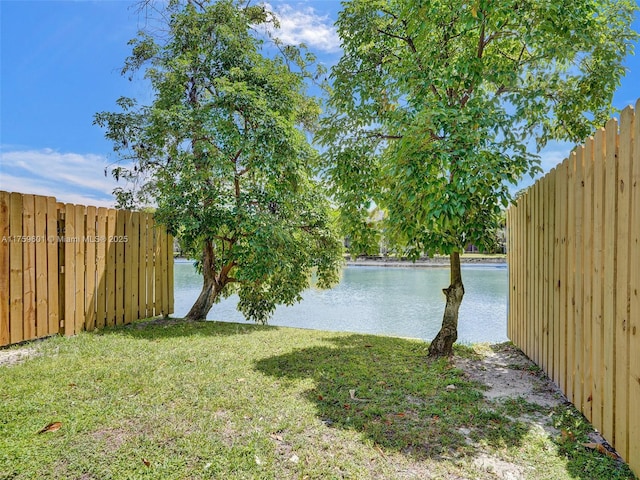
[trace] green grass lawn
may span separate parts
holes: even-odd
[[[551,412],[521,401],[490,403],[483,398],[481,385],[474,384],[447,360],[426,363],[427,345],[421,341],[376,336],[225,323],[156,322],[129,326],[70,338],[57,337],[33,344],[42,354],[18,365],[0,367],[0,479],[283,479],[359,479],[376,478],[497,479],[501,463],[517,466],[521,479],[634,479],[626,465],[581,446],[589,426],[570,406]],[[550,436],[540,429],[529,428],[517,418],[526,413],[553,417],[561,435]],[[45,433],[38,432],[51,422],[61,422],[61,429]],[[479,355],[467,347],[459,347],[458,355]]]

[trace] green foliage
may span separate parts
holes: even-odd
[[[526,147],[533,137],[539,149],[550,139],[579,141],[611,116],[611,97],[625,71],[622,63],[637,35],[630,27],[637,4],[628,0],[529,1],[511,0],[496,2],[486,0],[464,1],[354,0],[346,2],[337,22],[345,53],[332,72],[333,90],[319,139],[326,149],[327,176],[333,185],[334,198],[342,207],[345,228],[357,230],[358,245],[367,246],[367,214],[374,204],[386,211],[388,239],[415,257],[425,252],[453,253],[471,242],[482,249],[490,244],[502,210],[511,201],[507,184],[514,184],[524,175],[539,172],[537,156]]]
[[[168,37],[162,41],[143,33],[130,42],[133,55],[126,61],[123,74],[143,68],[155,94],[152,104],[140,107],[134,99],[121,98],[117,103],[122,111],[97,113],[95,122],[106,129],[106,136],[114,142],[114,150],[125,163],[112,173],[130,183],[116,193],[124,206],[151,201],[157,203],[156,219],[178,235],[187,254],[200,260],[200,268],[216,285],[216,298],[236,292],[240,295],[239,309],[250,319],[265,321],[279,303],[290,304],[300,299],[300,292],[308,286],[313,271],[317,271],[318,284],[324,288],[337,281],[342,249],[330,220],[329,204],[315,177],[319,163],[317,153],[309,144],[304,131],[314,128],[320,111],[319,101],[306,94],[306,80],[313,76],[308,67],[315,59],[299,47],[279,47],[280,54],[272,59],[262,53],[262,43],[252,26],[271,22],[272,16],[263,6],[245,6],[225,0],[197,8],[191,1],[184,8],[172,3]]]

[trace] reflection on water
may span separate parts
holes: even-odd
[[[427,340],[433,339],[438,332],[444,308],[444,296],[441,289],[448,286],[449,268],[346,267],[339,285],[327,291],[308,290],[303,293],[304,301],[291,307],[280,306],[269,321],[270,325],[365,333],[371,333],[420,338]],[[461,343],[506,341],[507,283],[507,268],[503,265],[463,266],[463,280],[465,284],[465,296],[460,310],[459,339]],[[186,314],[200,292],[202,281],[190,262],[177,261],[175,265],[175,316],[180,317]],[[236,322],[245,322],[244,317],[234,309],[238,298],[234,296],[215,304],[207,318],[213,320]]]

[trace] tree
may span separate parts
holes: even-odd
[[[345,2],[337,23],[344,54],[332,71],[333,89],[319,139],[326,147],[326,172],[335,200],[342,208],[342,220],[347,229],[359,232],[349,236],[366,246],[367,216],[374,204],[386,210],[386,234],[396,247],[414,259],[425,252],[450,255],[451,277],[441,329],[428,350],[431,357],[450,355],[457,336],[458,312],[464,294],[459,255],[468,242],[483,248],[491,242],[501,210],[510,200],[508,184],[515,184],[523,174],[539,172],[537,156],[527,146],[533,136],[539,149],[550,139],[579,141],[610,116],[612,95],[625,71],[621,63],[638,35],[629,28],[637,6],[630,0],[506,0],[498,2],[487,0],[353,0]]]
[[[318,100],[306,95],[306,84],[314,58],[302,49],[275,42],[279,54],[268,56],[262,53],[263,41],[254,28],[277,20],[263,7],[222,0],[212,4],[190,1],[185,5],[170,1],[168,27],[164,39],[142,33],[132,41],[132,54],[125,63],[123,75],[143,69],[155,95],[149,106],[139,106],[134,99],[120,98],[117,102],[122,111],[97,113],[94,122],[103,127],[122,163],[112,173],[130,182],[116,192],[122,205],[149,201],[156,202],[156,219],[181,238],[181,243],[203,274],[203,289],[185,319],[203,320],[215,302],[235,292],[239,295],[238,309],[249,319],[265,323],[277,304],[291,304],[301,299],[300,294],[315,276],[318,286],[326,288],[338,280],[342,248],[329,217],[330,211],[326,195],[315,178],[319,155],[308,142],[305,131],[315,128],[320,110]]]

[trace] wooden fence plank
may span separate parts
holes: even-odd
[[[154,249],[154,309],[155,315],[161,315],[163,303],[162,296],[163,291],[162,286],[161,272],[162,270],[162,249],[163,239],[161,227],[157,222],[154,227],[155,232],[154,233],[155,242]]]
[[[520,347],[523,352],[527,352],[527,329],[526,327],[528,319],[528,289],[527,277],[529,257],[528,252],[528,242],[527,238],[528,228],[528,223],[527,219],[528,213],[528,209],[527,192],[521,197],[522,207],[522,223],[521,238],[524,245],[524,248],[522,260],[522,279],[523,283],[522,294],[522,306],[521,315],[522,313],[521,343]]]
[[[123,281],[124,287],[123,296],[124,294],[123,305],[124,310],[123,315],[123,324],[130,324],[134,319],[131,314],[132,308],[132,298],[131,294],[132,280],[132,270],[133,266],[132,259],[132,250],[130,242],[133,242],[135,237],[133,230],[132,219],[132,212],[128,211],[122,211],[122,215],[124,220],[124,231],[122,244],[124,249],[124,277]]]
[[[11,343],[18,343],[25,339],[23,327],[23,252],[21,240],[23,234],[22,225],[23,212],[22,195],[18,193],[10,193],[10,235],[11,239],[9,252],[10,258],[10,277],[9,282],[10,290],[9,294],[10,300],[10,339]]]
[[[518,283],[518,278],[519,268],[516,262],[517,257],[517,250],[515,246],[517,239],[517,216],[519,211],[517,207],[518,201],[514,200],[514,206],[508,209],[509,215],[509,227],[511,247],[508,247],[509,256],[508,273],[511,284],[511,288],[508,301],[508,320],[510,329],[509,338],[515,345],[518,345],[516,333],[518,331],[516,323],[518,316],[518,309],[519,307],[518,300],[520,292],[520,287]]]
[[[9,228],[10,222],[10,198],[8,192],[0,191],[0,295],[0,346],[10,345],[10,287],[9,283],[10,275],[10,260],[9,253],[11,240]]]
[[[562,228],[562,212],[566,207],[562,200],[562,193],[563,183],[565,179],[563,165],[559,165],[556,171],[555,212],[554,262],[554,309],[552,317],[552,323],[550,327],[551,332],[551,342],[553,345],[553,369],[551,375],[552,380],[559,386],[561,385],[560,364],[560,326],[561,310],[560,275],[562,256],[561,258]]]
[[[583,209],[583,243],[584,247],[583,266],[584,277],[583,284],[583,333],[585,341],[583,348],[583,413],[587,419],[591,420],[593,391],[592,360],[593,354],[592,313],[593,291],[592,287],[593,265],[593,243],[594,239],[593,220],[593,193],[594,157],[594,138],[590,137],[585,141],[584,160],[584,170],[583,174],[584,182]]]
[[[519,230],[520,224],[519,220],[520,208],[517,206],[521,204],[519,199],[515,201],[515,206],[510,209],[510,218],[511,222],[510,227],[511,235],[511,239],[513,246],[511,249],[513,253],[511,258],[511,262],[508,267],[509,271],[509,276],[513,278],[513,286],[514,290],[512,292],[513,296],[509,295],[509,312],[513,311],[513,316],[509,316],[510,320],[512,333],[509,338],[515,345],[520,346],[519,337],[520,330],[517,321],[521,318],[519,310],[520,307],[521,287],[519,283],[520,267],[518,262],[519,256],[519,247],[515,246],[519,244]]]
[[[66,224],[66,206],[64,203],[56,202],[57,229],[58,233],[57,239],[58,241],[57,245],[58,267],[59,271],[58,282],[58,305],[59,327],[59,333],[63,335],[65,334],[65,324],[66,306],[65,297],[66,275],[66,260],[65,256],[66,244],[65,240]]]
[[[35,196],[35,264],[36,286],[35,290],[36,310],[36,337],[40,338],[49,335],[48,320],[48,281],[47,246],[47,197],[41,196]]]
[[[148,213],[142,212],[140,215],[140,224],[139,257],[138,280],[138,311],[139,318],[147,318],[147,289],[146,285],[147,277],[146,273],[147,267],[147,248],[148,228],[147,223]]]
[[[558,380],[557,384],[566,392],[567,340],[567,284],[566,280],[567,276],[567,212],[568,208],[567,195],[567,191],[569,180],[569,175],[568,160],[565,160],[559,168],[562,173],[562,178],[560,182],[560,195],[559,202],[562,206],[560,211],[559,226],[560,230],[559,241],[559,251],[558,255],[560,258],[559,265],[560,269],[557,276],[558,284],[559,314],[556,319],[558,335],[556,339],[558,343]]]
[[[109,209],[107,212],[107,229],[105,242],[106,256],[106,326],[114,326],[116,323],[116,244],[114,241],[116,234],[116,209]]]
[[[517,282],[515,303],[516,319],[514,323],[516,332],[512,340],[522,351],[522,327],[521,322],[523,322],[522,304],[523,302],[523,286],[521,281],[524,276],[522,272],[523,263],[522,244],[521,240],[522,236],[523,223],[522,218],[523,206],[523,199],[521,195],[517,201],[517,209],[515,210],[514,231],[514,243],[518,242],[520,246],[517,252],[516,260],[514,262],[515,281]]]
[[[76,260],[74,239],[76,238],[77,232],[75,223],[76,219],[75,214],[75,205],[66,203],[64,213],[65,226],[64,241],[64,303],[64,332],[67,337],[75,334],[75,274],[76,270],[75,265]]]
[[[541,192],[540,190],[541,202],[541,209],[543,213],[542,224],[541,252],[538,261],[541,265],[540,288],[540,310],[541,322],[539,327],[540,331],[540,367],[546,372],[548,368],[548,338],[546,332],[548,325],[548,318],[546,314],[548,301],[548,291],[549,277],[548,264],[546,260],[550,254],[547,243],[547,237],[549,229],[549,217],[548,213],[549,207],[548,191],[549,179],[548,174],[540,180]]]
[[[583,371],[584,327],[583,306],[584,244],[583,232],[584,184],[584,146],[579,146],[576,150],[575,175],[574,203],[574,256],[574,310],[575,332],[574,355],[573,402],[578,410],[582,410],[583,394],[583,383],[582,379]]]
[[[628,459],[629,367],[629,303],[630,297],[629,284],[630,232],[631,199],[632,151],[632,136],[634,120],[633,109],[627,108],[621,112],[618,165],[617,200],[617,223],[616,240],[617,244],[615,284],[615,355],[614,363],[615,367],[614,382],[615,387],[614,420],[615,431],[613,436],[616,449],[623,458]]]
[[[526,350],[526,330],[525,328],[527,316],[526,291],[526,267],[528,258],[526,250],[526,193],[519,200],[519,238],[522,246],[518,262],[520,274],[519,282],[520,286],[519,305],[519,326],[518,345],[521,350]]]
[[[575,172],[576,154],[572,151],[567,161],[567,170],[566,201],[567,203],[565,227],[565,261],[566,269],[563,276],[563,280],[565,284],[566,312],[565,310],[566,340],[565,358],[566,357],[565,379],[564,383],[565,387],[564,392],[568,399],[573,402],[574,398],[574,389],[573,380],[575,360],[574,356],[575,348],[575,340],[574,307],[575,302],[574,285],[575,257],[574,231],[575,227],[575,206],[573,193],[575,190]]]
[[[22,239],[23,257],[23,330],[24,339],[28,340],[36,338],[36,275],[35,241],[31,241],[35,236],[35,199],[34,195],[23,195],[23,235]]]
[[[47,227],[47,265],[48,275],[47,279],[48,301],[48,333],[51,335],[60,333],[59,296],[59,280],[60,276],[58,255],[59,251],[59,246],[58,237],[60,233],[58,229],[58,210],[55,197],[47,197],[47,213],[46,217]]]
[[[139,276],[140,254],[140,238],[141,234],[140,227],[140,212],[132,212],[129,228],[130,234],[129,234],[127,246],[130,250],[130,284],[129,288],[130,294],[130,304],[129,317],[134,320],[139,319]]]
[[[513,294],[513,284],[511,264],[512,264],[512,254],[511,247],[512,243],[510,226],[512,221],[511,216],[513,209],[509,207],[506,211],[506,250],[507,272],[507,287],[508,291],[507,304],[507,338],[512,338],[512,323],[513,313],[511,307],[512,303],[509,300]]]
[[[73,238],[73,247],[75,258],[75,291],[73,291],[75,298],[74,325],[74,331],[76,334],[82,331],[84,325],[85,317],[85,250],[84,246],[85,224],[85,207],[81,205],[75,205],[74,209],[75,221],[75,230],[76,234]]]
[[[531,192],[528,190],[524,197],[526,222],[525,225],[525,241],[527,246],[525,287],[526,303],[526,323],[524,343],[527,356],[532,356],[532,323],[531,318],[533,310],[533,302],[534,298],[532,290],[531,273],[531,268],[534,261],[534,257],[532,245],[531,224],[532,220],[531,215]]]
[[[605,133],[606,146],[605,151],[604,197],[603,244],[603,315],[602,319],[603,331],[603,358],[602,371],[603,379],[602,383],[603,391],[603,415],[601,431],[606,438],[613,440],[614,432],[614,388],[615,368],[614,357],[615,335],[615,307],[616,245],[616,209],[617,173],[617,154],[618,124],[616,119],[612,119],[606,124]]]
[[[173,248],[174,240],[172,235],[168,235],[168,243],[169,247],[168,252],[168,270],[166,276],[168,280],[168,309],[167,314],[174,314],[174,261]]]
[[[543,364],[544,346],[544,316],[543,312],[544,308],[544,263],[540,261],[544,256],[546,252],[545,245],[545,230],[544,221],[546,216],[544,190],[544,181],[540,181],[539,187],[537,191],[537,203],[536,207],[538,211],[537,254],[536,264],[537,272],[537,286],[536,290],[537,302],[537,337],[536,348],[538,352],[539,364]]]
[[[630,280],[629,329],[630,333],[629,344],[629,365],[630,369],[629,384],[629,405],[633,407],[629,409],[628,431],[629,439],[629,450],[628,463],[635,473],[640,475],[640,407],[640,355],[640,268],[637,267],[640,263],[640,120],[637,115],[640,110],[640,99],[636,104],[635,112],[636,116],[633,131],[632,158],[632,179],[629,185],[632,189],[631,196],[632,204],[630,228],[630,256],[629,265],[634,266],[630,270]]]
[[[146,264],[146,317],[152,317],[158,313],[154,310],[154,286],[155,280],[154,271],[155,237],[155,227],[153,217],[149,214],[147,217],[147,241]]]
[[[554,334],[553,323],[555,308],[555,266],[556,258],[555,237],[556,225],[555,220],[556,206],[556,188],[557,168],[553,168],[549,174],[548,197],[549,210],[548,214],[549,218],[549,230],[547,236],[547,247],[548,255],[546,259],[549,279],[547,301],[546,316],[545,341],[548,345],[547,358],[547,363],[548,367],[546,371],[547,375],[552,378],[554,358],[554,351],[553,344]]]
[[[603,338],[604,334],[603,327],[603,265],[604,217],[605,213],[604,208],[604,162],[606,155],[606,141],[604,129],[597,129],[594,140],[594,233],[592,277],[593,290],[592,331],[592,379],[593,383],[592,402],[592,422],[597,429],[602,429],[603,381]]]
[[[541,216],[540,203],[540,184],[536,183],[532,189],[533,199],[532,197],[533,219],[532,225],[533,229],[532,234],[534,261],[532,266],[533,282],[533,294],[534,310],[532,311],[533,317],[533,357],[535,363],[539,364],[541,359],[540,338],[540,331],[542,320],[540,308],[540,262],[537,260],[540,258],[541,234],[542,235],[540,221]]]
[[[97,208],[96,227],[96,234],[97,238],[96,251],[96,328],[101,329],[107,324],[107,275],[106,271],[107,251],[107,232],[108,210],[103,207]]]
[[[116,325],[120,325],[124,323],[124,272],[125,268],[124,249],[125,243],[124,243],[125,216],[125,212],[121,210],[116,210],[116,235],[115,239],[116,253],[116,276],[115,280],[116,284],[116,290],[115,294],[116,304]]]
[[[96,221],[97,219],[97,208],[89,205],[86,209],[86,217],[85,230],[86,234],[84,243],[85,253],[85,266],[86,270],[85,281],[86,285],[85,294],[85,308],[84,327],[86,331],[93,331],[96,327],[97,290],[96,281],[96,251],[98,242]]]
[[[168,273],[169,269],[168,265],[169,261],[169,252],[172,250],[169,247],[169,241],[168,233],[163,225],[161,228],[161,236],[162,240],[161,247],[161,258],[162,264],[160,273],[162,288],[162,315],[166,317],[169,313],[169,290]]]
[[[534,237],[535,239],[534,212],[534,195],[531,187],[527,192],[527,249],[527,317],[528,319],[526,333],[527,337],[526,341],[527,349],[527,355],[533,359],[535,347],[534,336],[535,321],[534,317],[535,313],[534,269],[535,264]]]

